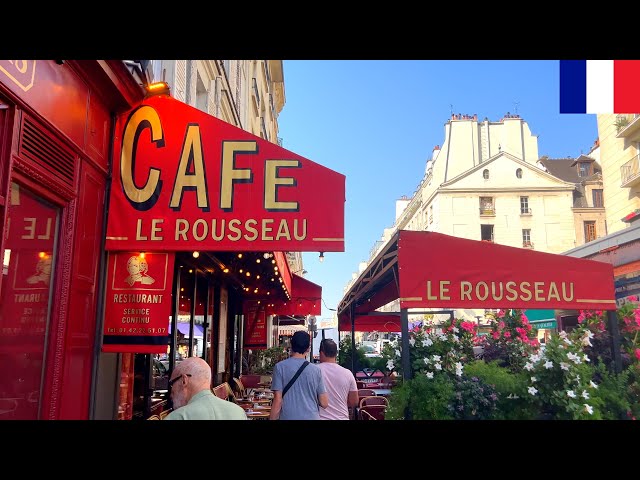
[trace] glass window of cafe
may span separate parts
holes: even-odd
[[[5,242],[3,251],[2,278],[0,285],[0,364],[4,373],[0,376],[0,419],[38,419],[40,415],[44,375],[46,368],[47,341],[50,325],[57,241],[61,209],[52,205],[19,183],[11,182],[7,205],[7,218],[4,227]]]

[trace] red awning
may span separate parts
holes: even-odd
[[[269,311],[270,314],[281,315],[301,316],[312,315],[321,315],[321,307],[322,287],[296,274],[291,274],[291,299],[287,301],[277,301]]]
[[[356,330],[362,331],[360,324],[382,331],[387,320],[383,317],[362,316],[398,298],[401,308],[427,308],[431,309],[452,308],[587,309],[612,310],[616,308],[614,292],[613,266],[601,262],[465,239],[432,232],[399,230],[351,287],[337,308],[341,330],[350,330],[353,308]]]

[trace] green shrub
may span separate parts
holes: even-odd
[[[508,368],[499,366],[499,360],[487,362],[481,360],[468,363],[465,367],[465,374],[469,377],[476,377],[486,384],[494,388],[498,398],[496,408],[492,417],[493,419],[502,420],[524,420],[536,418],[537,413],[529,404],[525,398],[527,386],[527,379],[524,373],[513,373]]]
[[[393,394],[389,398],[389,408],[384,419],[395,420],[404,420],[407,407],[411,413],[411,420],[445,420],[454,418],[449,406],[453,403],[455,391],[454,381],[446,374],[440,373],[430,379],[423,375],[419,375],[415,378],[401,383],[393,389]]]

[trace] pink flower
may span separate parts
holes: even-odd
[[[586,318],[584,311],[581,311],[581,312],[577,319],[578,323],[582,323]]]
[[[499,332],[495,331],[493,333],[492,331],[492,335],[495,340],[496,338],[496,340],[500,338],[500,336]]]
[[[634,353],[637,360],[640,360],[640,349],[635,349],[635,352]]]
[[[636,295],[632,295],[627,298],[631,301],[637,301],[638,299],[638,297]]]
[[[506,312],[504,311],[506,310],[500,309],[497,314],[498,319],[499,318],[503,318],[504,317]]]
[[[509,338],[511,337],[511,333],[507,331],[505,333],[504,331],[504,336],[505,338]]]
[[[498,326],[500,330],[501,329],[504,329],[505,327],[505,323],[504,321],[500,321]]]
[[[528,321],[528,320],[527,316],[523,313],[522,312],[521,317],[522,322],[527,323]]]

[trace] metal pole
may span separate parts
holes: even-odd
[[[194,331],[195,313],[197,298],[197,270],[194,269],[194,281],[192,299],[190,313],[189,336],[188,351],[188,355],[190,358],[193,354],[194,338]]]
[[[179,312],[180,300],[180,274],[181,270],[176,259],[174,268],[173,295],[173,301],[171,315],[171,332],[169,340],[170,345],[169,352],[169,375],[171,375],[175,365],[177,330],[177,321]]]
[[[206,275],[206,291],[204,305],[204,311],[203,334],[202,357],[207,362],[207,343],[208,339],[207,336],[207,332],[209,325],[209,316],[208,316],[210,305],[210,297],[211,279],[210,275]]]
[[[620,349],[621,339],[618,322],[617,313],[615,310],[609,310],[607,314],[610,329],[611,333],[611,340],[612,344],[611,346],[615,369],[616,373],[620,373],[622,370],[622,362],[621,353]]]
[[[355,324],[354,307],[352,302],[349,308],[349,312],[351,323],[351,356],[352,356],[351,360],[352,366],[351,370],[355,378],[356,372],[356,358],[355,335]]]
[[[323,329],[321,330],[322,334],[322,340],[325,340],[325,329]]]

